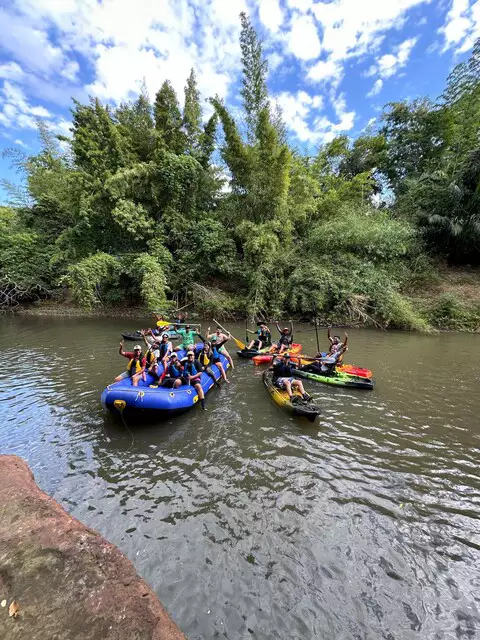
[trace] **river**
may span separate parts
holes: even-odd
[[[305,383],[324,409],[320,425],[291,418],[272,403],[261,382],[261,368],[237,359],[230,383],[208,395],[206,413],[198,409],[162,424],[126,428],[101,409],[101,390],[126,364],[118,353],[119,331],[141,326],[142,320],[18,317],[0,316],[0,400],[1,406],[0,451],[27,459],[40,486],[78,518],[101,533],[127,554],[189,639],[336,639],[480,638],[480,336],[452,333],[429,336],[397,332],[349,330],[348,362],[373,369],[377,385],[373,392],[346,390]],[[294,335],[307,352],[315,351],[315,333],[305,324]],[[228,325],[242,339],[244,326]]]

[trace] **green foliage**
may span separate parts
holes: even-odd
[[[185,136],[182,130],[182,116],[175,91],[167,79],[162,85],[155,98],[154,111],[155,127],[159,134],[164,145],[167,150],[178,154],[182,153],[185,147]]]
[[[250,142],[254,141],[257,131],[260,114],[269,108],[268,90],[266,84],[266,77],[268,70],[268,65],[263,56],[261,44],[248,16],[243,11],[240,15],[241,24],[240,43],[243,73],[241,94],[243,98],[243,104]]]
[[[431,325],[447,329],[465,331],[477,331],[480,327],[480,302],[473,306],[467,304],[452,293],[443,293],[436,299],[427,311],[427,316]]]
[[[200,103],[200,95],[198,90],[196,76],[194,70],[192,69],[185,88],[185,102],[183,116],[183,125],[186,137],[186,151],[190,153],[194,153],[198,150],[200,143],[201,126],[202,116],[202,111]]]
[[[62,137],[62,146],[45,124],[39,123],[40,152],[32,156],[9,152],[15,167],[25,175],[25,190],[9,188],[17,206],[0,210],[0,305],[13,305],[64,283],[76,302],[87,307],[122,304],[158,308],[194,301],[197,312],[227,315],[237,310],[250,315],[319,314],[327,321],[426,330],[429,324],[474,328],[476,312],[447,297],[427,308],[406,295],[433,284],[435,256],[439,254],[451,261],[480,264],[480,40],[468,61],[457,66],[450,76],[440,105],[423,99],[387,105],[379,131],[370,130],[353,141],[342,135],[319,148],[314,156],[301,155],[290,147],[281,110],[270,105],[266,82],[267,66],[260,42],[247,16],[241,13],[242,111],[238,120],[218,97],[210,98],[214,113],[205,124],[194,70],[186,80],[183,110],[169,81],[162,83],[152,104],[144,85],[137,98],[113,110],[92,98],[87,105],[73,102],[71,140]]]

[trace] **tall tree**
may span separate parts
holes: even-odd
[[[268,70],[268,64],[262,53],[262,46],[248,16],[243,11],[240,15],[241,21],[241,30],[240,39],[242,70],[243,75],[241,92],[248,130],[249,141],[255,139],[260,112],[269,108],[268,93],[266,82],[266,78]]]
[[[152,108],[145,83],[143,81],[140,94],[135,102],[127,104],[120,105],[115,114],[120,126],[120,132],[124,137],[134,155],[134,160],[145,162],[151,159],[156,144],[156,140],[152,112]]]
[[[182,131],[182,117],[176,93],[169,81],[165,80],[160,89],[156,95],[154,106],[155,129],[160,133],[162,141],[167,150],[179,154],[183,152],[185,145],[185,137]]]
[[[192,153],[198,150],[200,140],[202,117],[202,109],[200,103],[200,94],[198,90],[196,76],[193,68],[192,68],[185,87],[185,100],[183,118],[183,124],[186,136],[186,148],[187,152]]]

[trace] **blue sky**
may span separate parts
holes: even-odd
[[[35,117],[45,118],[56,132],[68,134],[71,97],[85,102],[90,94],[115,105],[136,96],[144,79],[152,98],[164,79],[170,79],[182,100],[184,83],[192,66],[196,70],[203,99],[219,93],[235,111],[239,105],[240,52],[238,43],[240,10],[247,11],[262,40],[270,68],[268,82],[272,98],[281,105],[293,144],[310,151],[339,134],[358,135],[368,124],[377,123],[384,103],[426,95],[436,98],[444,87],[445,79],[455,63],[467,57],[476,37],[480,36],[480,0],[66,0],[14,0],[10,3],[0,2],[0,149],[16,146],[31,154],[37,149]],[[0,177],[12,176],[8,161],[0,160]]]

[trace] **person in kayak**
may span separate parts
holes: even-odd
[[[330,343],[329,351],[328,353],[332,355],[334,354],[344,346],[347,347],[348,335],[345,331],[343,344],[341,341],[340,336],[336,335],[332,337],[331,334],[331,327],[328,328],[327,336]],[[347,350],[345,349],[343,353]]]
[[[280,354],[292,347],[293,341],[293,325],[290,321],[290,330],[286,326],[284,329],[280,329],[278,322],[276,322],[276,328],[280,334],[280,338],[275,346],[278,353]]]
[[[330,377],[336,375],[336,366],[340,363],[347,348],[345,344],[344,344],[332,354],[317,354],[317,357],[315,361],[306,365],[299,367],[303,371],[309,372],[324,376]]]
[[[220,350],[223,343],[216,344],[214,340],[212,343],[206,341],[203,348],[200,352],[198,359],[202,367],[206,367],[210,364],[215,364],[218,368],[224,381],[228,384],[231,382],[227,379],[226,373],[220,358]],[[209,376],[212,378],[213,372],[209,366],[211,373],[206,371]]]
[[[231,336],[226,334],[222,332],[220,328],[217,328],[214,334],[210,334],[210,326],[207,330],[207,341],[211,341],[213,348],[215,345],[218,352],[225,356],[229,363],[231,368],[234,369],[234,364],[232,359],[225,346],[224,346]]]
[[[129,362],[127,366],[127,370],[115,378],[114,382],[118,382],[122,380],[130,377],[132,381],[132,385],[136,387],[139,381],[142,377],[144,373],[146,365],[146,360],[142,353],[141,345],[135,345],[133,352],[123,352],[124,341],[120,341],[119,354],[124,357],[129,359]]]
[[[306,392],[301,381],[293,377],[293,372],[296,367],[296,365],[291,362],[289,353],[275,359],[270,369],[273,373],[272,378],[273,384],[278,388],[287,391],[288,394],[291,401],[293,401],[295,396],[292,389],[298,389],[305,401],[311,401],[312,397]]]
[[[247,329],[247,332],[257,336],[247,345],[246,349],[252,349],[254,348],[258,350],[271,346],[271,332],[266,324],[262,323],[259,327],[256,332]]]
[[[193,330],[192,332],[190,325],[186,325],[184,329],[179,327],[178,325],[175,325],[175,329],[177,333],[181,336],[182,343],[175,347],[175,352],[183,349],[190,350],[194,348],[195,341],[195,337],[200,335],[197,331]]]
[[[183,381],[188,384],[194,387],[197,392],[203,410],[206,410],[205,403],[205,398],[201,382],[202,369],[200,363],[195,360],[195,355],[194,351],[189,351],[187,354],[187,360],[183,367]]]
[[[182,368],[178,360],[177,354],[174,351],[170,356],[168,360],[165,364],[165,374],[166,374],[161,383],[162,387],[170,388],[174,389],[179,387],[183,382],[183,373]]]

